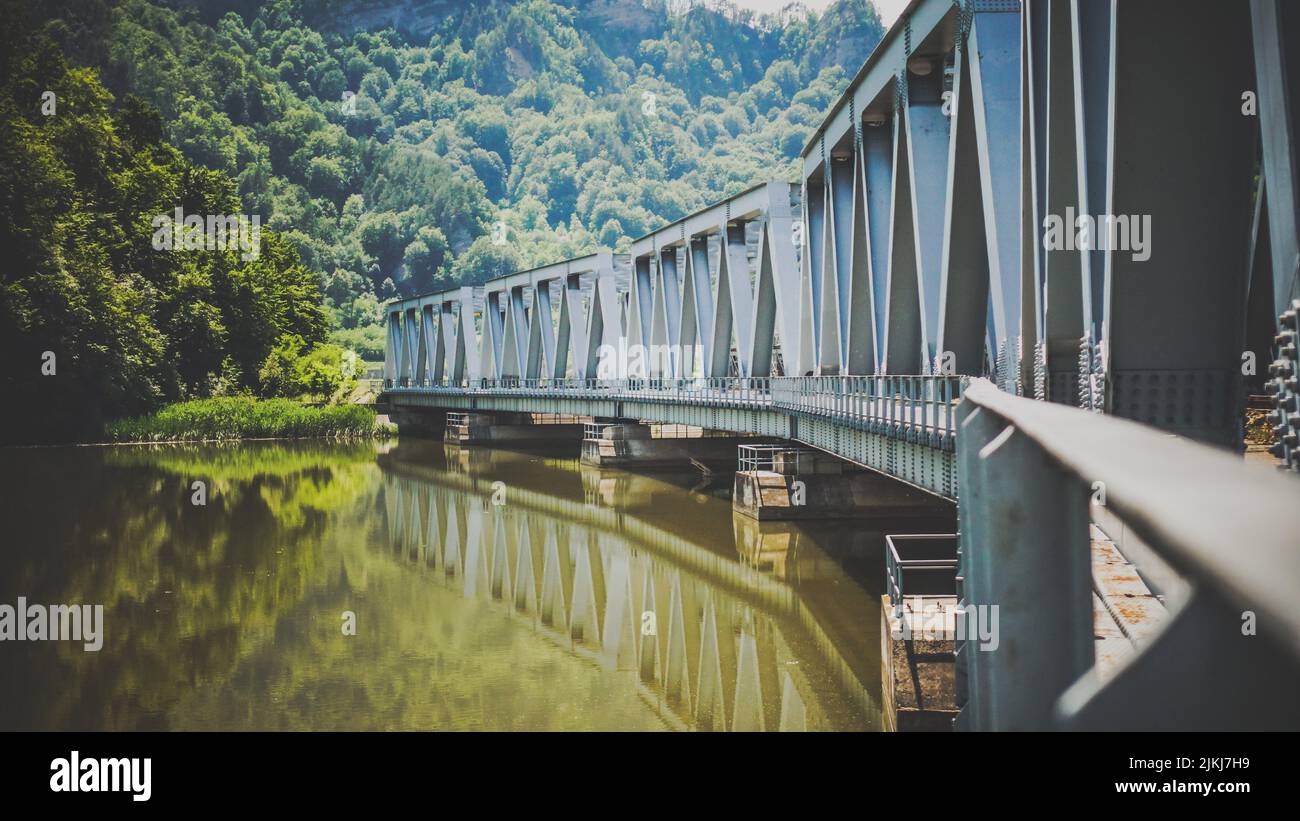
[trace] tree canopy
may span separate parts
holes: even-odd
[[[63,351],[59,365],[89,376],[64,389],[91,401],[88,413],[136,413],[160,402],[237,386],[254,389],[271,349],[296,335],[308,351],[326,336],[369,356],[382,344],[379,306],[385,299],[461,284],[603,248],[624,251],[632,238],[763,180],[796,177],[796,157],[824,112],[884,33],[868,0],[840,0],[820,16],[794,3],[777,16],[758,16],[723,2],[672,4],[659,0],[445,0],[397,4],[355,0],[50,0],[37,6],[1,0],[11,31],[0,89],[0,159],[5,189],[0,234],[10,252],[0,299],[0,334],[25,374],[37,351]],[[263,227],[263,255],[159,253],[149,247],[149,219],[176,206],[192,212],[257,214]],[[45,91],[56,94],[58,114],[40,113]]]

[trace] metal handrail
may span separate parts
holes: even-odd
[[[405,390],[442,392],[462,394],[504,394],[542,392],[585,398],[615,399],[702,400],[748,406],[766,406],[771,402],[770,377],[715,377],[707,378],[659,377],[619,379],[539,378],[502,377],[504,378],[463,380],[457,385],[446,380],[436,383],[427,379],[420,382],[393,386],[388,389],[399,393]]]
[[[1072,407],[1012,396],[983,379],[969,385],[965,395],[974,407],[987,409],[1023,434],[1081,481],[1105,483],[1108,508],[1141,540],[1186,577],[1216,588],[1232,598],[1252,601],[1287,628],[1291,648],[1300,656],[1300,615],[1295,588],[1300,576],[1300,542],[1294,513],[1300,498],[1300,481],[1253,465],[1226,451],[1170,436],[1162,431],[1122,419],[1080,411]]]
[[[1135,422],[1008,394],[984,379],[969,383],[959,412],[957,450],[963,606],[999,608],[1002,640],[996,652],[959,651],[970,698],[961,719],[976,730],[1054,726],[1105,727],[1120,725],[1195,726],[1187,705],[1195,702],[1202,718],[1231,710],[1259,717],[1282,679],[1300,668],[1300,611],[1294,600],[1300,565],[1295,515],[1300,483],[1220,449],[1179,438]],[[1090,508],[1101,488],[1105,510],[1125,525],[1124,542],[1141,543],[1190,583],[1191,596],[1175,605],[1156,641],[1167,648],[1157,654],[1145,643],[1128,666],[1144,672],[1103,682],[1094,672],[1093,584],[1089,540]],[[1258,638],[1240,630],[1244,613],[1253,612],[1261,626]]]
[[[394,386],[389,379],[389,390],[399,392],[407,390],[462,394],[547,392],[577,398],[652,400],[657,401],[704,401],[748,407],[768,407],[822,417],[892,435],[902,435],[950,448],[955,438],[955,408],[970,377],[942,375],[877,375],[867,376],[753,377],[663,377],[608,379],[498,377],[491,379],[401,379]]]
[[[969,377],[950,375],[872,375],[868,376],[810,376],[773,379],[773,406],[862,425],[887,433],[909,432],[938,441],[951,442],[955,435],[955,410]]]
[[[898,544],[912,542],[944,542],[950,544],[956,540],[955,534],[937,533],[925,534],[886,534],[886,569],[889,597],[896,614],[901,617],[905,597],[909,595],[906,591],[905,578],[905,571],[952,571],[955,577],[958,563],[957,558],[904,559],[900,554]]]
[[[751,471],[775,471],[775,463],[778,455],[795,457],[797,467],[799,458],[813,453],[813,449],[789,445],[759,444],[761,445],[739,445],[737,453],[738,465],[738,470],[742,472]]]

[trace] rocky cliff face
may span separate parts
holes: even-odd
[[[320,29],[346,34],[362,30],[376,30],[391,28],[420,40],[426,38],[445,23],[449,17],[462,13],[471,5],[489,5],[490,3],[471,3],[464,0],[344,0],[340,2],[304,3],[304,14]]]
[[[628,58],[635,66],[646,63],[680,85],[682,79],[662,64],[662,49],[652,43],[674,44],[686,52],[706,50],[720,59],[732,90],[740,91],[763,76],[765,69],[778,59],[788,59],[815,72],[836,64],[852,75],[883,36],[884,29],[870,0],[840,0],[815,18],[794,2],[777,17],[765,17],[734,7],[649,0],[556,0],[547,4],[569,12],[572,27],[586,37],[609,59]],[[357,31],[392,28],[408,37],[413,45],[421,45],[436,31],[452,31],[468,45],[478,36],[497,27],[519,3],[508,0],[304,0],[303,19],[316,29],[348,36]]]

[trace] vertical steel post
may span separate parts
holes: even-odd
[[[989,553],[988,534],[984,527],[986,509],[989,503],[988,490],[979,479],[979,452],[1006,427],[1005,423],[989,411],[978,408],[969,402],[963,402],[958,410],[960,434],[957,438],[959,561],[958,573],[962,595],[959,604],[963,610],[977,603],[988,604],[988,580],[979,574],[987,570],[987,563],[977,564],[974,559]],[[956,726],[961,729],[979,730],[988,728],[990,705],[987,686],[987,670],[981,666],[984,659],[977,642],[963,642],[956,646],[956,700],[961,712]]]
[[[969,649],[983,653],[977,667],[988,672],[978,691],[983,704],[976,713],[988,720],[979,729],[1006,730],[1044,730],[1052,724],[1056,699],[1094,664],[1087,498],[1083,488],[1026,435],[1009,426],[980,451],[971,483],[961,483],[963,495],[977,487],[982,501],[973,513],[979,522],[979,538],[972,548],[976,587],[973,603],[997,608],[996,623],[990,610],[980,613],[980,625],[997,624],[996,639]]]

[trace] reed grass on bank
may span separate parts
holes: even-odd
[[[168,406],[153,414],[116,420],[105,425],[104,440],[110,442],[142,442],[324,437],[358,437],[380,435],[390,432],[387,427],[377,425],[375,412],[371,408],[355,404],[309,407],[288,399],[259,400],[249,397],[228,397],[188,401]]]

